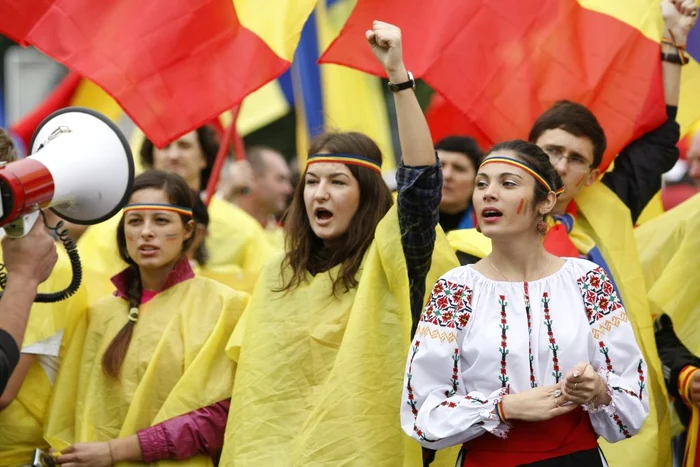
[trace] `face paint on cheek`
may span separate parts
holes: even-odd
[[[179,236],[176,234],[165,234],[164,236],[166,239],[173,240],[177,238]]]
[[[521,198],[519,205],[517,209],[516,214],[525,214],[526,212],[527,201],[523,198]]]

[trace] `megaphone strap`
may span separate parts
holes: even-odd
[[[136,203],[127,205],[123,209],[124,213],[131,211],[138,210],[158,210],[175,212],[182,215],[192,216],[192,209],[180,206],[174,205],[154,203]]]

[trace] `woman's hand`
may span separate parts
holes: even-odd
[[[403,61],[402,48],[401,31],[397,26],[379,21],[374,21],[372,30],[366,31],[366,37],[372,49],[375,56],[384,68],[391,82],[396,83],[400,83],[408,80],[405,67]]]
[[[605,386],[600,377],[589,363],[582,362],[576,365],[574,369],[566,373],[565,377],[561,384],[561,390],[563,394],[565,402],[571,402],[578,405],[588,404],[604,390]]]
[[[71,467],[108,467],[113,465],[112,458],[112,454],[110,448],[109,443],[105,442],[93,442],[91,443],[77,443],[63,450],[60,455],[56,458],[56,463],[62,466]]]
[[[531,389],[521,393],[505,395],[502,400],[502,407],[506,420],[541,421],[548,420],[567,413],[578,407],[573,403],[566,404],[559,384],[558,384]]]

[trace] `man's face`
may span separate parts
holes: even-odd
[[[549,156],[550,160],[562,179],[565,190],[560,196],[555,209],[555,213],[562,213],[566,208],[571,200],[579,193],[581,189],[592,184],[597,180],[599,173],[598,168],[592,168],[594,157],[594,149],[592,141],[585,137],[578,137],[562,129],[550,129],[542,133],[535,143],[543,149]]]
[[[199,187],[201,171],[206,168],[207,162],[199,143],[196,131],[193,131],[179,138],[162,149],[154,148],[153,159],[153,168],[157,170],[161,170],[181,175],[192,189],[200,190],[204,187]]]
[[[280,154],[272,151],[265,151],[262,155],[265,168],[263,173],[257,178],[257,196],[271,215],[278,215],[283,213],[287,206],[288,200],[293,190],[291,182],[291,173],[288,164]]]

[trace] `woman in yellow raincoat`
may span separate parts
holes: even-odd
[[[57,459],[59,464],[80,465],[110,465],[118,461],[139,458],[123,457],[116,439],[132,437],[142,430],[160,422],[224,400],[230,395],[234,374],[233,362],[225,356],[225,345],[248,299],[246,294],[238,292],[209,279],[195,277],[184,253],[191,242],[194,225],[192,214],[194,195],[183,179],[173,174],[153,170],[136,178],[131,196],[116,233],[120,256],[130,266],[112,279],[117,291],[91,306],[75,330],[59,372],[45,428],[45,437],[53,447],[63,451]],[[205,456],[188,459],[187,465],[211,465],[211,459]]]
[[[198,275],[213,278],[239,290],[250,291],[262,266],[273,251],[266,238],[264,230],[254,218],[238,207],[214,195],[207,207],[210,221],[205,243],[209,256],[207,263],[198,268]],[[161,170],[180,175],[192,190],[199,193],[206,189],[219,145],[213,129],[208,126],[204,126],[184,135],[163,148],[157,148],[150,140],[145,139],[139,151],[141,165],[147,169]],[[85,278],[91,304],[111,292],[110,278],[127,266],[120,257],[113,235],[119,219],[115,218],[89,228],[80,238],[78,245],[84,259]]]
[[[285,221],[287,253],[268,263],[263,269],[241,324],[233,334],[228,351],[238,364],[221,462],[221,466],[298,466],[317,465],[398,466],[423,464],[420,447],[401,432],[399,417],[402,377],[411,334],[412,314],[418,318],[424,301],[425,283],[458,263],[441,233],[436,236],[437,216],[442,180],[428,128],[411,86],[413,81],[403,64],[400,29],[378,21],[367,35],[372,48],[388,75],[395,98],[403,159],[398,171],[398,207],[392,205],[392,196],[381,175],[382,155],[374,141],[360,133],[332,133],[319,136],[310,146],[307,165]]]

